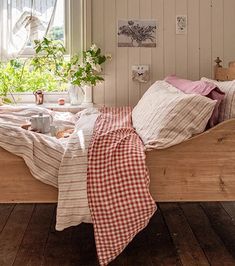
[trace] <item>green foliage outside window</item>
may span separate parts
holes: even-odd
[[[64,57],[65,48],[61,42],[56,40],[50,40],[49,38],[45,38],[41,41],[35,41],[35,47],[34,45],[35,54],[32,58],[24,59],[18,58],[12,59],[7,62],[0,62],[0,96],[4,102],[9,102],[9,94],[20,92],[32,92],[39,89],[49,92],[54,91],[62,91],[66,89],[69,82],[79,86],[88,85],[92,86],[98,84],[96,83],[105,79],[101,75],[102,70],[101,66],[110,56],[103,56],[100,49],[94,45],[88,50],[83,52],[82,55],[76,55],[67,62]]]

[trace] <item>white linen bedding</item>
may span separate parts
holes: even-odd
[[[171,85],[165,81],[157,81],[149,88],[132,111],[132,117],[133,125],[144,144],[146,149],[163,149],[180,143],[188,139],[194,135],[198,134],[204,131],[217,102],[208,98],[197,94],[186,94]]]
[[[23,158],[30,171],[35,178],[45,183],[59,188],[57,214],[56,230],[60,230],[73,225],[77,225],[82,222],[91,222],[90,212],[88,206],[86,182],[87,172],[87,155],[88,147],[93,131],[94,124],[99,112],[95,109],[87,109],[75,115],[68,113],[53,112],[39,107],[32,108],[24,107],[16,107],[4,106],[0,108],[0,146],[8,151],[17,155]],[[31,116],[40,112],[50,114],[53,118],[54,123],[58,125],[74,126],[74,133],[67,139],[60,139],[42,134],[29,131],[23,129],[19,126],[24,124]]]

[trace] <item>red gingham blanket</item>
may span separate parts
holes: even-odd
[[[98,257],[101,266],[106,265],[122,252],[123,250],[136,234],[146,226],[156,209],[156,205],[149,192],[149,177],[145,162],[145,156],[143,144],[141,140],[133,128],[131,120],[131,107],[123,108],[105,108],[101,109],[101,114],[97,119],[92,140],[89,148],[88,159],[88,175],[87,188],[89,205],[94,226],[95,238]]]

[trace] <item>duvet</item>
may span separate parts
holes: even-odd
[[[145,162],[144,146],[132,126],[131,121],[131,108],[104,108],[99,111],[95,109],[87,109],[75,115],[68,113],[58,113],[39,108],[32,108],[0,107],[0,146],[5,149],[23,158],[34,177],[45,183],[58,187],[58,200],[56,230],[62,230],[68,226],[77,225],[82,222],[93,222],[96,244],[100,265],[106,265],[118,255],[141,229],[145,227],[156,209],[156,205],[149,192],[149,177]],[[48,113],[52,116],[55,123],[60,123],[74,127],[74,133],[67,139],[58,139],[45,135],[24,130],[19,125],[38,111]]]

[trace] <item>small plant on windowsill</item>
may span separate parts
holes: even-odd
[[[94,43],[88,50],[82,52],[82,56],[76,55],[72,57],[70,61],[67,65],[67,68],[65,72],[65,77],[67,77],[70,84],[69,92],[72,104],[78,104],[82,102],[85,93],[84,91],[88,87],[92,87],[98,85],[96,84],[105,80],[101,74],[102,70],[101,66],[107,59],[111,60],[111,55],[102,55],[100,47],[99,49]]]
[[[102,49],[98,48],[94,43],[90,48],[82,53],[82,58],[81,58],[77,55],[74,56],[68,64],[68,68],[67,70],[68,76],[70,76],[71,83],[75,85],[82,86],[86,85],[90,86],[94,86],[99,82],[104,81],[104,79],[100,74],[102,70],[101,66],[107,59],[111,59],[111,55],[103,55],[101,54],[101,50]]]

